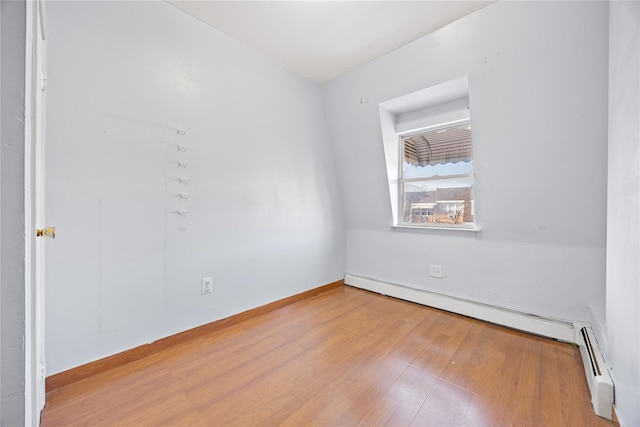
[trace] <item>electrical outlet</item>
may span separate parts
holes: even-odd
[[[442,278],[442,267],[443,266],[439,265],[430,264],[430,276],[433,277],[438,278]]]
[[[206,277],[201,279],[201,294],[203,295],[212,293],[213,289],[213,281],[212,277]]]

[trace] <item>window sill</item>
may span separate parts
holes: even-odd
[[[394,231],[413,230],[419,230],[427,232],[435,232],[454,233],[459,232],[463,233],[472,232],[476,233],[481,232],[481,228],[477,226],[460,227],[444,226],[429,226],[407,225],[393,225],[392,228]]]

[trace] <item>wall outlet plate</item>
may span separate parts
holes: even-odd
[[[212,277],[206,277],[201,279],[201,294],[203,295],[212,293],[213,289],[213,281]]]
[[[440,265],[430,264],[430,274],[429,272],[430,277],[440,278],[444,277],[442,275],[442,266]]]

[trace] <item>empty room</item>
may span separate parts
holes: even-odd
[[[0,226],[1,426],[371,425],[414,426],[640,426],[640,1],[13,1],[2,1],[0,11]]]

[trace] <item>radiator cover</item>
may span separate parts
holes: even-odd
[[[588,324],[576,324],[576,341],[579,347],[591,396],[591,399],[594,410],[597,415],[611,420],[614,400],[614,390],[612,381],[610,376],[603,356],[592,329]]]

